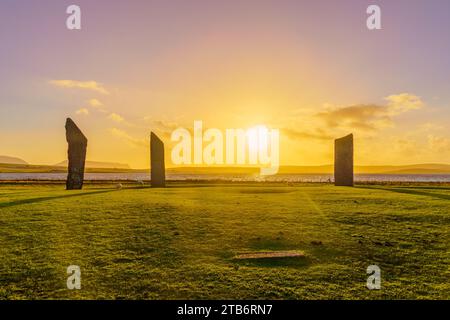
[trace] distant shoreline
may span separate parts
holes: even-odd
[[[412,165],[401,165],[393,166],[389,165],[383,166],[360,166],[356,165],[354,168],[355,174],[370,174],[399,175],[406,174],[410,175],[427,174],[450,174],[450,164],[416,164]],[[239,174],[255,175],[260,173],[260,167],[228,167],[212,166],[210,167],[166,167],[166,174],[181,174],[185,175],[192,174],[196,175],[205,174],[214,174],[218,175]],[[63,166],[59,166],[12,164],[0,164],[0,173],[45,173],[49,174],[58,173],[67,173],[67,168]],[[281,166],[278,171],[278,174],[305,174],[318,175],[333,174],[334,169],[333,165],[319,165],[317,166]],[[85,172],[102,174],[111,173],[117,173],[142,174],[151,172],[149,168],[141,169],[107,168],[100,168],[86,167]]]
[[[213,179],[206,180],[198,179],[171,180],[167,180],[168,185],[192,184],[199,185],[253,185],[257,186],[266,185],[286,186],[311,185],[332,185],[333,181],[279,181],[235,180]],[[381,180],[365,181],[355,181],[355,185],[381,185],[404,186],[450,186],[450,174],[448,181],[385,181]],[[126,186],[141,187],[150,187],[150,180],[148,179],[138,181],[130,179],[126,180],[93,180],[85,179],[85,185],[114,185],[121,184]],[[3,185],[65,185],[65,180],[61,179],[55,180],[48,179],[8,180],[0,180],[0,186]]]

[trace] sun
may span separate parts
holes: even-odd
[[[262,152],[267,152],[269,145],[268,136],[269,138],[269,131],[266,125],[257,125],[252,127],[247,130],[247,139],[248,147],[250,154],[258,154]]]

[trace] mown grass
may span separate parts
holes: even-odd
[[[166,189],[141,188],[128,185],[117,191],[113,185],[88,185],[83,191],[65,191],[62,185],[0,185],[0,299],[326,299],[450,299],[450,257],[450,188],[429,186],[362,186],[351,188],[309,184],[290,186],[279,184],[203,184],[173,183]],[[304,252],[305,257],[288,259],[236,260],[235,256],[240,252],[287,250]],[[373,264],[380,266],[382,274],[382,290],[366,289],[366,268]],[[82,290],[68,290],[66,269],[69,265],[80,265],[82,274]]]

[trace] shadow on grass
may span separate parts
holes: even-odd
[[[426,192],[422,191],[412,190],[409,188],[391,188],[381,187],[361,186],[357,186],[356,188],[366,189],[377,190],[381,190],[399,193],[415,195],[424,196],[440,199],[446,200],[450,200],[450,195],[437,193]]]
[[[0,203],[0,208],[12,207],[15,206],[35,203],[48,201],[67,198],[78,197],[96,194],[100,194],[107,193],[115,191],[118,191],[115,189],[106,189],[108,190],[103,190],[81,193],[71,194],[55,196],[43,197],[33,198],[29,199],[25,199],[8,202]]]
[[[16,195],[22,194],[26,194],[30,192],[24,191],[19,191],[17,192],[1,193],[0,192],[0,197],[7,196],[5,197]]]
[[[399,188],[416,189],[422,189],[439,190],[450,190],[450,187],[434,186],[404,186],[406,187],[401,187]]]

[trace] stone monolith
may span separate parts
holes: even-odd
[[[66,184],[66,190],[82,189],[84,177],[85,162],[87,145],[87,139],[73,121],[71,118],[67,118],[65,126],[66,132],[66,139],[68,143],[68,174]]]
[[[335,155],[334,172],[335,186],[354,186],[353,151],[353,133],[346,136],[335,140]]]
[[[165,187],[165,172],[164,149],[164,145],[162,141],[152,132],[151,134],[150,145],[151,170],[151,187]]]

